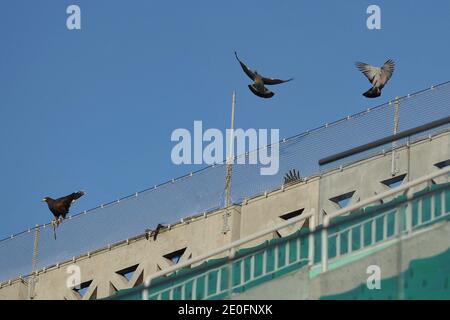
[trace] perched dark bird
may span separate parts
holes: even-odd
[[[285,174],[284,179],[284,183],[285,185],[295,183],[301,181],[302,179],[298,170],[292,169],[294,170],[289,170],[289,172]]]
[[[50,210],[53,214],[55,218],[51,223],[57,225],[61,223],[63,219],[65,219],[67,214],[69,211],[71,205],[78,199],[85,194],[83,191],[78,191],[64,197],[59,198],[55,200],[49,197],[45,197],[42,202],[46,202]]]
[[[160,230],[165,227],[163,224],[158,224],[155,230],[153,230],[153,231],[149,229],[145,230],[145,236],[148,241],[149,239],[149,237],[153,235],[153,240],[156,241],[158,235]]]
[[[358,62],[356,63],[356,67],[368,78],[372,85],[372,88],[362,94],[368,98],[375,98],[381,96],[381,91],[386,84],[391,78],[395,68],[395,62],[389,58],[381,68],[372,66],[364,63]]]
[[[267,89],[264,85],[275,85],[284,83],[293,80],[293,78],[286,80],[277,79],[271,78],[266,78],[259,74],[256,70],[254,71],[250,70],[238,57],[235,51],[235,55],[243,70],[250,79],[254,81],[254,84],[248,86],[251,91],[256,95],[262,98],[270,98],[274,96],[274,93]]]

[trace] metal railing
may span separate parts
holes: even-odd
[[[267,266],[269,261],[268,252],[262,249],[255,253],[249,256],[245,256],[234,260],[232,264],[211,269],[204,273],[191,278],[150,296],[150,299],[163,300],[166,294],[171,301],[177,296],[173,293],[178,289],[180,294],[179,298],[182,300],[191,299],[196,300],[200,295],[204,300],[211,299],[215,299],[223,295],[228,295],[232,292],[238,291],[248,285],[276,274],[285,271],[302,263],[306,264],[310,260],[302,254],[302,243],[304,239],[297,238],[295,241],[295,246],[291,246],[289,242],[282,243],[273,247],[273,267],[269,269]],[[214,274],[213,292],[211,293],[209,280]],[[261,267],[258,271],[256,260],[259,254],[261,258]],[[202,292],[197,292],[197,289],[199,281],[203,281],[202,287]],[[236,282],[232,278],[232,276],[237,269],[239,275]],[[192,292],[188,297],[186,287],[192,285]],[[249,266],[249,271],[246,275],[245,266],[248,262]],[[283,257],[278,256],[283,246]],[[223,280],[230,285],[223,286]]]
[[[378,140],[370,142],[364,145],[356,147],[334,155],[329,156],[325,158],[319,160],[319,165],[325,165],[348,157],[365,151],[371,150],[378,147],[383,146],[389,143],[398,141],[398,140],[412,136],[441,126],[446,125],[450,123],[450,116],[445,117],[420,126],[406,130]]]
[[[200,255],[196,257],[167,268],[156,273],[147,278],[145,282],[146,286],[149,285],[151,280],[168,274],[183,268],[188,267],[192,265],[205,260],[219,255],[222,253],[230,251],[230,256],[233,257],[236,252],[235,249],[243,245],[258,239],[264,236],[279,230],[310,218],[314,221],[314,208],[311,211],[298,217],[289,220],[280,224],[276,225],[264,230],[260,231],[236,241],[232,243],[222,247],[214,250],[206,254]]]
[[[324,224],[317,231],[322,240],[320,244],[321,259],[315,262],[314,255],[316,250],[314,238],[316,232],[315,215],[313,210],[305,214],[259,232],[207,253],[170,267],[152,275],[145,280],[145,287],[142,291],[142,299],[190,299],[194,300],[199,297],[195,292],[188,297],[186,295],[186,288],[189,283],[195,289],[200,279],[206,279],[203,283],[203,293],[200,295],[201,299],[209,299],[218,297],[224,294],[230,295],[235,290],[253,281],[263,278],[304,261],[309,265],[320,264],[323,272],[327,272],[329,265],[329,244],[331,238],[342,239],[344,234],[354,229],[362,229],[365,225],[369,224],[371,232],[371,242],[365,245],[364,236],[361,236],[360,248],[337,254],[336,258],[359,252],[395,238],[409,237],[419,228],[434,222],[450,215],[450,211],[446,211],[447,204],[445,194],[445,189],[431,194],[431,219],[423,220],[422,207],[425,195],[420,195],[413,198],[413,188],[425,183],[431,184],[432,179],[446,175],[449,182],[450,167],[447,167],[383,193],[349,206],[325,217]],[[285,263],[280,266],[278,262],[278,254],[275,254],[274,268],[267,270],[267,252],[264,248],[235,259],[236,252],[244,245],[271,234],[276,231],[296,224],[307,219],[312,219],[312,227],[309,233],[277,244],[272,249],[276,251],[284,245]],[[344,216],[386,198],[406,192],[406,201],[399,204],[393,209],[388,208],[387,212],[383,212],[361,222],[333,233],[329,233],[329,229],[333,227],[332,219]],[[222,264],[193,277],[152,293],[152,282],[157,279],[164,281],[163,276],[174,275],[181,270],[211,259],[224,254],[227,260]],[[231,276],[238,265],[242,273],[244,261],[250,261],[250,273],[246,278],[242,274],[237,283],[232,283]],[[208,279],[213,273],[217,273],[215,289],[211,294],[208,289]],[[255,271],[255,257],[262,254],[262,269],[257,275]],[[395,215],[393,232],[388,232],[387,223],[389,214]],[[416,224],[413,224],[413,200],[418,202],[418,214]],[[382,236],[379,240],[375,238],[377,220],[381,220]],[[224,270],[228,270],[228,287],[221,286]],[[307,241],[307,258],[301,254],[301,241]],[[440,212],[436,214],[435,205],[436,197],[440,197]],[[290,244],[293,240],[295,244],[294,249],[294,258],[290,260],[292,250]],[[348,240],[348,248],[352,248],[351,236]],[[340,251],[340,245],[336,245],[336,251]],[[174,292],[178,290],[181,294],[177,296]],[[364,230],[360,234],[364,234]]]
[[[417,223],[413,225],[413,213],[411,203],[402,204],[392,209],[341,230],[328,233],[326,243],[322,250],[328,250],[327,244],[335,243],[335,251],[334,258],[338,259],[356,253],[360,252],[379,243],[382,243],[394,239],[399,236],[407,234],[411,235],[413,231],[427,224],[432,224],[436,221],[441,219],[450,213],[445,213],[445,193],[441,193],[431,195],[430,204],[430,215],[429,219],[424,219],[424,214],[422,210],[425,201],[424,197],[419,197],[414,199],[417,204]],[[438,215],[435,210],[436,197],[440,197],[439,201],[443,204]],[[412,200],[412,192],[408,191],[407,200]],[[359,240],[355,242],[353,237],[356,234]],[[325,262],[323,270],[327,270],[327,265]],[[328,261],[332,260],[328,252]],[[367,241],[366,237],[367,233],[369,237]]]
[[[410,233],[413,231],[412,216],[412,205],[411,201],[413,197],[413,190],[412,188],[429,181],[440,176],[447,175],[447,182],[450,170],[450,166],[429,175],[404,184],[398,187],[362,201],[358,203],[339,210],[331,214],[324,217],[322,236],[322,271],[328,271],[328,238],[329,240],[328,229],[332,219],[343,215],[381,200],[384,198],[392,196],[401,192],[406,192],[408,201],[405,205],[406,213],[404,217],[406,220],[406,224],[404,228],[401,228],[402,214],[402,207],[397,207],[395,210],[395,232],[392,236],[388,236],[387,227],[387,215],[389,212],[365,222],[364,225],[370,222],[372,239],[371,240],[371,245],[372,245],[379,241],[375,240],[376,230],[376,220],[383,218],[383,236],[381,241],[385,241],[389,238],[401,235],[403,231]],[[421,209],[419,209],[418,218],[419,216],[419,222],[418,226],[422,226],[422,214]],[[442,197],[441,202],[442,200],[441,210],[445,210],[445,197]],[[339,239],[343,232],[341,231],[336,234]],[[433,222],[436,218],[436,217],[433,212],[432,217]],[[422,200],[422,198],[418,198],[419,204]],[[444,216],[444,211],[443,214],[438,217]],[[418,208],[422,208],[420,204]],[[364,234],[364,230],[363,228],[362,234]],[[358,225],[353,227],[358,228]]]

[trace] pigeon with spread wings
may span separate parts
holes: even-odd
[[[392,76],[395,68],[395,62],[390,59],[381,67],[376,67],[369,65],[365,63],[357,62],[356,67],[368,78],[372,85],[372,88],[362,94],[368,98],[375,98],[381,96],[381,91]]]
[[[267,89],[264,85],[275,85],[284,83],[293,80],[293,79],[284,80],[264,77],[255,70],[255,71],[250,70],[238,57],[237,53],[235,51],[235,55],[242,68],[245,73],[250,79],[254,81],[253,85],[248,85],[249,89],[257,96],[264,98],[270,98],[274,96],[274,93]]]

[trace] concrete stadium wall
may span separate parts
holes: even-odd
[[[133,287],[152,274],[171,265],[171,261],[163,256],[180,249],[186,248],[180,261],[214,250],[238,239],[282,222],[280,216],[300,209],[306,212],[314,208],[316,215],[316,222],[321,222],[324,212],[330,213],[340,208],[329,199],[351,191],[355,191],[350,203],[358,201],[389,189],[379,181],[392,178],[391,170],[392,153],[381,154],[310,178],[306,181],[272,191],[264,195],[252,198],[239,205],[233,206],[229,211],[228,224],[230,231],[224,233],[224,222],[225,210],[220,210],[202,216],[192,217],[161,231],[156,241],[141,236],[124,243],[78,258],[73,261],[62,262],[58,265],[38,272],[36,278],[34,299],[77,299],[104,298],[119,290]],[[430,138],[415,142],[410,146],[396,150],[398,171],[396,175],[406,174],[405,181],[415,179],[436,170],[435,164],[450,159],[450,132],[446,131]],[[28,290],[26,282],[15,280],[10,283],[5,283],[0,286],[0,299],[26,299]],[[72,276],[68,273],[68,266],[77,265],[81,272],[81,282],[93,281],[83,296],[66,286],[66,281]],[[116,272],[135,265],[138,265],[130,281]],[[280,236],[284,236],[301,227],[304,223],[278,231]],[[304,289],[289,288],[298,292],[298,297],[304,297]],[[259,243],[265,239],[247,245],[252,246]],[[279,236],[275,234],[265,238],[267,239]],[[435,182],[443,182],[441,178]]]
[[[17,279],[8,283],[7,283],[1,287],[0,288],[0,300],[26,300],[28,297],[28,288],[27,284],[24,280],[18,279]]]
[[[340,195],[355,191],[348,204],[353,204],[359,201],[381,193],[390,188],[381,182],[391,178],[405,174],[405,181],[411,181],[420,177],[428,174],[438,169],[434,164],[450,159],[450,134],[446,132],[427,139],[420,140],[410,146],[401,147],[395,151],[396,165],[396,171],[394,175],[391,173],[392,161],[392,152],[387,153],[369,158],[344,167],[322,174],[320,180],[319,200],[320,224],[324,214],[328,214],[336,211],[341,208],[336,203],[330,200]],[[444,178],[439,178],[436,182],[442,182]]]
[[[279,224],[284,221],[280,216],[302,209],[305,214],[313,209],[317,212],[318,206],[319,184],[319,177],[314,177],[304,182],[300,182],[294,185],[268,193],[267,196],[262,196],[248,200],[248,202],[242,204],[241,215],[241,236],[247,236],[275,225]],[[280,236],[285,236],[297,230],[303,226],[308,224],[308,220],[278,231]],[[278,236],[278,235],[267,236],[247,245],[252,246],[258,244],[262,241]]]
[[[151,238],[147,239],[143,236],[113,248],[104,250],[75,260],[66,262],[59,265],[38,273],[35,288],[35,299],[88,299],[103,298],[111,295],[118,290],[130,288],[141,283],[150,275],[173,264],[165,255],[177,250],[187,248],[179,260],[184,261],[190,257],[199,255],[225,245],[239,238],[240,207],[235,207],[230,210],[229,222],[232,232],[222,233],[224,211],[222,210],[203,216],[197,217],[174,226],[169,229],[162,230],[155,241]],[[74,268],[79,268],[81,277],[81,283],[92,281],[84,296],[69,288],[66,283],[73,273]],[[116,272],[135,265],[139,265],[130,280]]]

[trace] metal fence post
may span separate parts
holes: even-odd
[[[35,284],[37,280],[36,273],[38,258],[39,247],[40,233],[40,226],[36,224],[35,235],[33,252],[32,263],[32,273],[29,278],[28,281],[28,299],[30,300],[34,299],[35,293],[34,295],[34,290]]]
[[[328,235],[329,219],[327,215],[324,219],[323,228],[321,231],[321,244],[322,268],[322,272],[326,272],[328,269]]]
[[[231,117],[230,140],[230,146],[228,158],[226,166],[225,197],[225,211],[223,216],[224,220],[223,225],[223,233],[226,234],[229,230],[230,232],[229,219],[230,214],[229,210],[231,205],[231,195],[232,179],[232,175],[234,156],[234,130],[235,114],[236,98],[236,94],[233,90],[232,101],[232,113]]]
[[[232,296],[233,292],[233,263],[236,253],[236,248],[231,248],[228,256],[227,269],[228,273],[227,290],[227,298],[229,298]],[[263,264],[267,262],[263,260]]]
[[[309,238],[308,240],[309,244],[308,253],[308,265],[311,266],[314,264],[315,243],[314,242],[314,234],[316,227],[316,217],[314,209],[312,209],[312,215],[309,219],[311,225],[310,230]]]
[[[412,218],[413,220],[413,202],[412,204],[413,192],[411,188],[407,190],[407,199],[406,206],[407,204],[406,211],[406,231],[409,236],[412,232],[413,226]]]
[[[394,122],[394,126],[393,133],[394,135],[398,133],[399,121],[400,102],[400,98],[396,96],[395,103]],[[394,176],[398,173],[397,159],[397,155],[395,149],[397,145],[395,140],[392,144],[392,152],[391,175]]]

